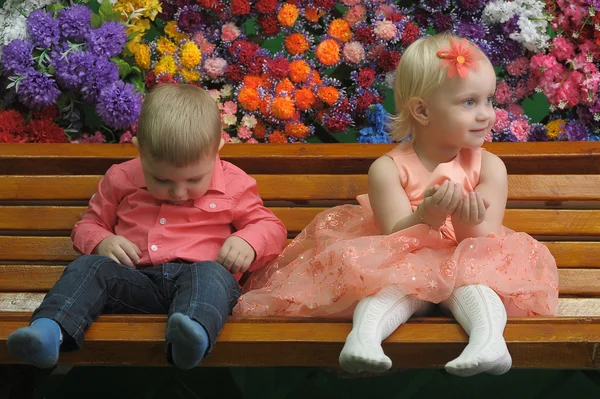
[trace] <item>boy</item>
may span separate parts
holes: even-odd
[[[240,294],[238,281],[242,273],[259,268],[278,255],[286,244],[286,228],[262,203],[254,180],[237,167],[219,159],[218,152],[222,147],[220,114],[216,103],[203,89],[189,85],[164,85],[153,90],[144,101],[134,144],[139,152],[139,158],[111,167],[99,184],[98,192],[91,198],[88,209],[72,231],[73,247],[84,255],[68,265],[60,279],[33,314],[31,325],[13,332],[7,342],[9,352],[20,360],[45,369],[58,363],[59,348],[76,349],[83,345],[84,332],[101,313],[169,314],[166,335],[168,360],[181,369],[192,369],[209,353]]]

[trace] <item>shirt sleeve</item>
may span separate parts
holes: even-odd
[[[259,195],[255,179],[246,175],[244,184],[235,204],[233,225],[237,231],[233,235],[241,238],[250,244],[256,253],[256,257],[249,269],[250,272],[263,266],[280,254],[286,244],[287,234],[286,226],[268,209],[263,204],[263,202]]]
[[[90,199],[88,208],[83,215],[81,220],[76,223],[72,231],[71,237],[75,250],[86,255],[92,253],[98,244],[106,238],[115,235],[114,230],[117,220],[117,209],[122,197],[122,190],[119,186],[119,181],[123,182],[122,173],[115,165],[108,170],[106,174],[99,183],[97,192]]]

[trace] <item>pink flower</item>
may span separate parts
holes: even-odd
[[[396,38],[398,34],[398,30],[395,24],[387,19],[382,21],[378,21],[375,23],[374,32],[376,36],[385,41],[390,41]]]
[[[223,110],[225,114],[235,114],[237,111],[237,105],[235,102],[231,101],[226,101],[223,105]]]
[[[232,42],[239,37],[241,32],[239,28],[234,24],[232,23],[228,23],[222,26],[221,40],[228,42]]]
[[[357,23],[365,21],[366,15],[366,8],[362,5],[356,5],[349,9],[344,17],[344,18],[348,23],[353,28]]]
[[[225,143],[229,143],[231,141],[231,137],[230,136],[227,132],[223,131],[221,133],[221,137],[222,137]]]
[[[515,89],[514,93],[517,101],[521,100],[527,97],[531,94],[531,91],[528,85],[529,81],[519,80]]]
[[[205,39],[202,32],[199,32],[193,36],[192,39],[200,48],[203,57],[210,56],[214,51],[216,46]]]
[[[505,81],[501,81],[497,86],[496,93],[496,102],[499,104],[504,105],[510,103],[512,100],[512,92],[510,87]]]
[[[391,19],[392,14],[394,13],[394,7],[388,4],[381,4],[377,9],[376,14],[383,14],[386,19]]]
[[[84,133],[79,139],[73,140],[70,142],[73,143],[97,144],[105,143],[106,142],[106,138],[101,132],[97,131],[93,134],[95,135],[91,135],[88,133]],[[123,140],[123,137],[128,131],[122,135],[121,140]],[[131,140],[130,138],[129,143]],[[122,142],[124,141],[119,141]]]
[[[357,5],[361,3],[361,0],[342,0],[342,3],[347,6],[349,7]]]
[[[240,126],[238,129],[237,133],[237,137],[238,137],[241,139],[248,139],[252,138],[252,131],[248,128],[244,126]]]
[[[212,78],[216,78],[220,77],[225,73],[227,66],[227,62],[223,58],[217,57],[215,58],[210,58],[205,61],[204,65],[204,69],[207,75]]]
[[[581,86],[582,91],[588,96],[585,100],[593,102],[594,97],[596,97],[598,92],[600,89],[600,73],[594,73],[596,74],[589,75],[583,82]]]
[[[358,64],[365,59],[365,51],[361,43],[356,41],[353,41],[346,44],[343,49],[343,54],[345,59],[350,63]]]
[[[521,106],[515,103],[514,103],[507,105],[508,112],[511,113],[516,116],[523,116],[525,115],[524,110]]]
[[[246,142],[246,143],[251,144],[257,144],[258,142],[257,140],[253,138],[249,138]]]
[[[209,95],[216,101],[218,102],[220,98],[221,93],[220,92],[218,89],[212,89],[208,91]],[[220,109],[222,108],[220,103],[218,104]]]
[[[370,50],[367,56],[368,59],[371,60],[377,60],[380,54],[385,50],[385,46],[379,44]]]
[[[122,134],[120,138],[119,143],[131,143],[133,136],[131,131],[127,130]]]
[[[510,130],[511,132],[519,142],[526,142],[529,135],[530,129],[530,125],[526,119],[518,119],[510,123]]]
[[[539,73],[553,68],[557,63],[556,58],[551,55],[537,54],[531,58],[530,66],[533,71]]]
[[[563,61],[572,58],[574,55],[575,48],[574,44],[570,41],[564,38],[559,36],[554,38],[552,44],[553,44],[552,55],[558,60]]]
[[[513,76],[520,76],[526,73],[529,67],[529,59],[526,57],[520,57],[508,64],[506,68],[508,73]]]
[[[496,117],[496,121],[494,125],[493,130],[497,132],[503,131],[510,124],[508,111],[504,110],[505,109],[496,108],[495,111]]]

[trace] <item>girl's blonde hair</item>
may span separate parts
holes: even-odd
[[[204,89],[191,85],[169,85],[160,86],[152,90],[144,100],[137,128],[137,136],[140,149],[148,154],[158,161],[163,161],[178,167],[185,166],[198,161],[204,156],[211,156],[217,152],[221,137],[221,116],[216,102]]]
[[[444,33],[428,37],[420,38],[409,46],[405,51],[396,70],[394,86],[394,95],[396,114],[391,118],[389,135],[392,141],[398,142],[404,140],[414,131],[415,123],[410,112],[409,106],[412,99],[425,97],[429,95],[443,84],[447,76],[447,69],[440,66],[440,59],[436,54],[440,48],[449,47],[449,38],[462,39],[450,34]]]

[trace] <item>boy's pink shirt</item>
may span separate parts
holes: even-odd
[[[143,254],[138,268],[180,260],[185,262],[214,261],[225,240],[232,235],[240,237],[250,244],[257,254],[249,270],[256,270],[277,256],[286,244],[287,232],[285,226],[271,211],[264,207],[258,192],[255,180],[236,166],[217,157],[214,173],[207,193],[199,198],[181,205],[175,205],[155,199],[145,188],[145,179],[139,158],[111,167],[99,184],[97,192],[90,200],[88,209],[74,227],[71,236],[75,249],[84,254],[91,254],[101,241],[112,235],[120,235],[137,245]],[[234,276],[239,280],[241,273]]]

